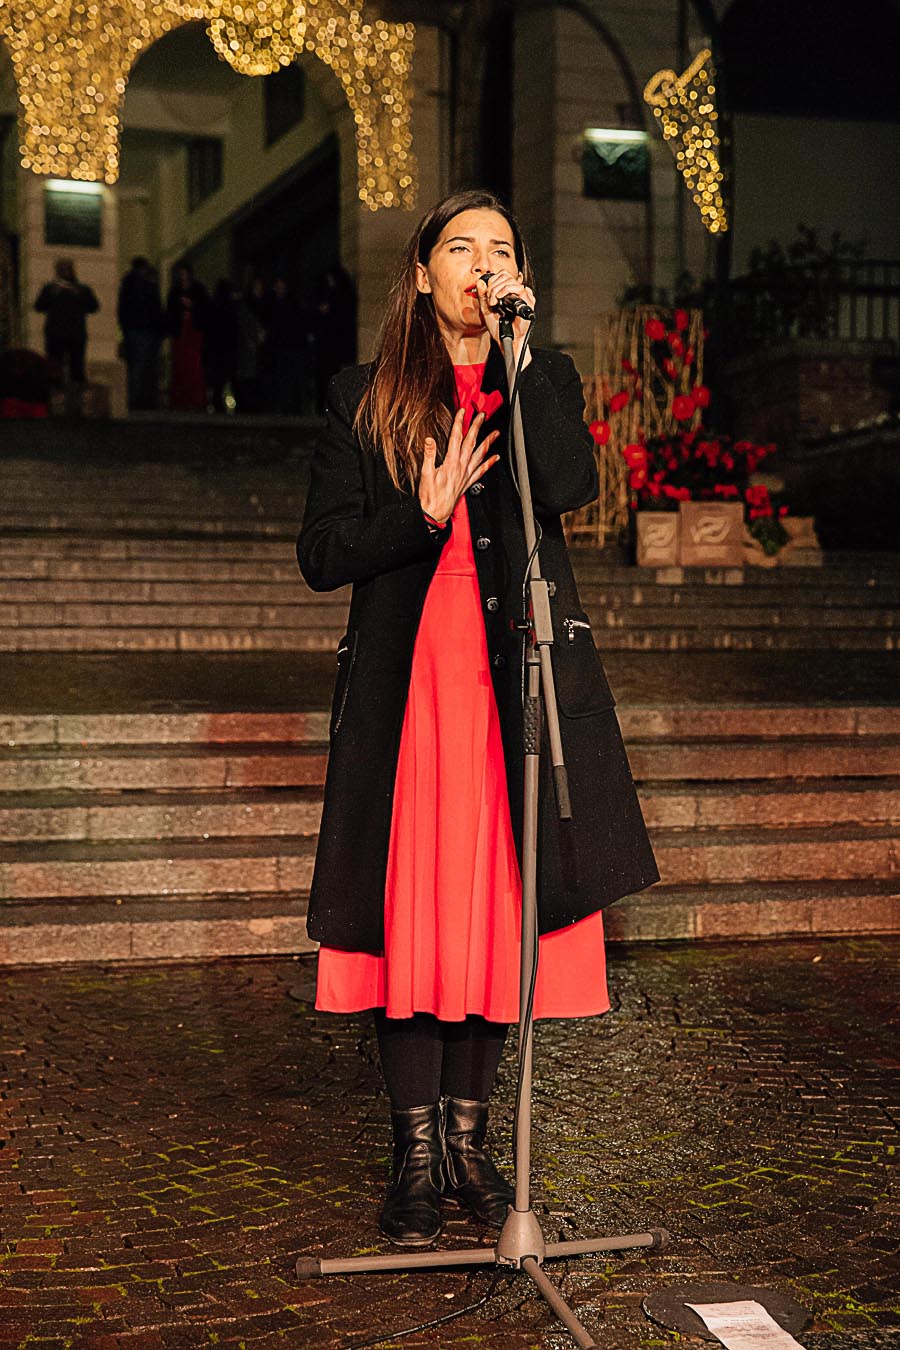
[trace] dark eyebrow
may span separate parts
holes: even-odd
[[[457,240],[474,244],[475,240],[473,236],[453,236],[444,242],[448,244]],[[506,247],[513,248],[514,246],[511,241],[503,239],[492,239],[488,242],[493,245],[502,245]]]

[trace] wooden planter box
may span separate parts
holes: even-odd
[[[641,567],[663,567],[678,565],[678,554],[680,518],[678,512],[648,511],[636,512],[637,542],[637,565]]]
[[[686,501],[679,504],[680,528],[679,563],[683,566],[728,567],[742,567],[744,559],[744,505],[740,503]]]

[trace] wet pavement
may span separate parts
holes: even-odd
[[[491,1272],[335,1277],[298,1284],[293,1267],[299,1253],[347,1255],[380,1247],[374,1219],[385,1181],[390,1142],[369,1019],[314,1013],[312,959],[264,958],[170,965],[33,968],[4,972],[0,1034],[0,1345],[144,1350],[204,1346],[345,1347],[462,1309],[485,1296]],[[732,1281],[776,1289],[808,1307],[813,1321],[799,1338],[807,1350],[900,1347],[900,1194],[897,1187],[900,940],[841,941],[610,948],[611,1013],[605,1018],[542,1023],[537,1030],[534,1152],[535,1206],[548,1238],[667,1227],[675,1239],[661,1255],[581,1258],[552,1266],[565,1291],[604,1350],[673,1346],[679,1338],[647,1321],[641,1298],[674,1283]],[[381,1345],[557,1350],[570,1345],[523,1277],[504,1278],[487,1305],[439,1327]],[[508,1165],[515,1069],[512,1042],[502,1064],[494,1114],[497,1155]],[[456,1214],[441,1241],[448,1247],[487,1240],[486,1232]]]

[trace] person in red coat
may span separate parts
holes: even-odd
[[[301,571],[314,590],[354,585],[347,634],[339,646],[324,808],[310,901],[309,932],[320,941],[316,1007],[335,1012],[373,1011],[394,1136],[393,1175],[380,1219],[381,1231],[398,1246],[426,1246],[440,1233],[442,1201],[456,1202],[486,1224],[501,1227],[515,1194],[485,1148],[488,1105],[509,1023],[518,1018],[523,747],[521,705],[522,638],[516,631],[528,553],[503,431],[507,416],[497,305],[512,294],[535,306],[527,256],[516,221],[494,195],[476,190],[447,197],[425,216],[408,246],[385,318],[378,352],[371,366],[343,371],[330,382],[327,428],[316,446],[298,555]],[[538,1017],[585,1016],[607,1011],[602,907],[658,879],[607,685],[574,584],[559,516],[594,499],[599,485],[578,373],[561,353],[525,350],[520,403],[546,576],[555,582],[553,657],[575,822],[558,822],[545,763],[540,795]],[[513,345],[519,358],[528,325],[516,319]]]

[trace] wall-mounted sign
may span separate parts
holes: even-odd
[[[44,189],[44,240],[47,245],[70,247],[98,248],[102,246],[103,187],[99,184],[64,180],[49,180]]]
[[[647,133],[639,129],[591,128],[585,131],[582,150],[583,196],[598,199],[636,201],[648,200],[650,195],[650,165]]]

